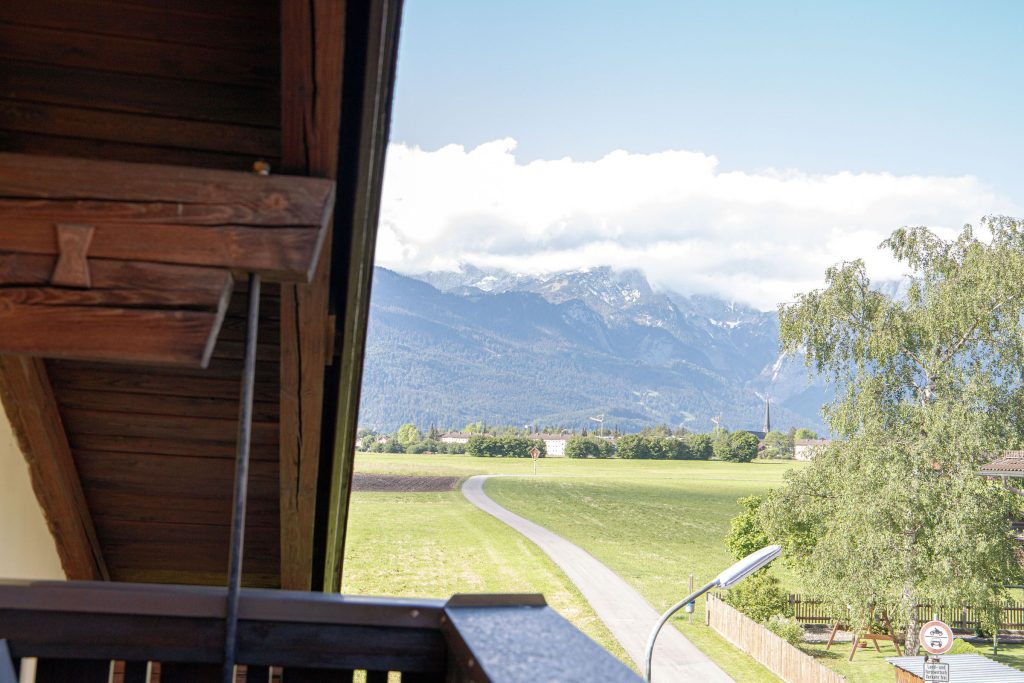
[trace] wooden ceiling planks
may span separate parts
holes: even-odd
[[[9,0],[0,6],[0,137],[0,147],[9,151],[59,154],[130,161],[145,161],[245,171],[258,159],[277,167],[280,156],[280,115],[279,10],[276,2],[258,2],[169,0],[152,3],[80,0]]]
[[[213,361],[207,370],[50,361],[50,375],[78,472],[112,580],[145,581],[223,585],[226,579],[231,495],[235,458],[241,366],[240,356],[224,353],[228,358]],[[258,362],[245,559],[243,581],[249,587],[278,587],[278,562],[278,428],[279,372],[276,358]],[[278,327],[276,298],[270,295],[259,325],[261,335]],[[234,337],[240,335],[242,314],[234,312],[226,319]],[[232,301],[235,311],[245,302],[244,292],[237,292]],[[196,543],[184,543],[186,537],[194,538]]]

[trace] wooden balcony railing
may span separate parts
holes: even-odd
[[[364,671],[367,683],[382,683],[398,676],[403,683],[437,682],[532,683],[539,681],[634,682],[640,678],[546,605],[541,596],[456,596],[447,602],[438,600],[353,597],[282,591],[243,589],[239,596],[236,655],[238,681],[325,682],[352,681],[356,671]],[[220,588],[86,582],[0,582],[0,683],[20,669],[26,658],[35,658],[35,682],[108,683],[115,676],[126,683],[198,683],[221,680],[224,649],[227,590]]]

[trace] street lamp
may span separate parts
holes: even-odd
[[[781,547],[777,545],[771,545],[750,554],[723,571],[713,580],[672,607],[662,615],[652,632],[647,643],[645,662],[645,681],[650,683],[652,672],[652,658],[656,639],[661,629],[668,619],[680,609],[693,602],[699,597],[710,590],[717,587],[727,589],[735,585],[754,572],[762,568],[778,557],[781,553]]]

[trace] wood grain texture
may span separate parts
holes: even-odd
[[[217,47],[164,43],[124,36],[115,42],[102,35],[6,23],[0,23],[0,44],[4,45],[5,57],[10,60],[48,64],[60,67],[80,68],[180,80],[189,80],[264,88],[276,90],[279,83],[279,64],[274,51],[263,49],[248,51],[227,50]]]
[[[311,589],[316,500],[321,448],[324,370],[330,359],[325,342],[328,336],[331,239],[329,229],[312,282],[307,285],[281,285],[281,359],[280,483],[282,587],[298,590]],[[282,166],[284,171],[328,178],[336,178],[341,118],[341,94],[343,82],[345,3],[334,1],[284,0],[281,5],[282,141]]]
[[[75,466],[59,411],[43,361],[22,356],[0,355],[0,397],[21,448],[28,462],[33,487],[54,539],[65,573],[69,579],[100,580],[110,578]]]
[[[230,530],[228,525],[182,524],[116,520],[97,520],[96,525],[103,544],[111,576],[115,580],[127,580],[120,573],[122,569],[171,573],[178,572],[202,572],[221,575],[222,586],[226,578]],[[246,551],[243,572],[249,574],[277,576],[279,561],[277,530],[255,527],[248,530],[246,536]]]
[[[231,123],[272,128],[279,126],[276,92],[262,88],[176,80],[86,69],[69,68],[28,62],[0,61],[0,95],[9,99],[82,108],[101,108],[108,111],[127,112],[191,120]]]
[[[69,201],[135,203],[151,210],[150,204],[170,204],[158,218],[147,212],[140,218],[137,210],[129,207],[126,214],[109,215],[114,208],[107,206],[96,208],[110,219],[244,226],[324,226],[333,207],[334,183],[327,179],[277,175],[263,176],[250,173],[185,168],[155,164],[137,164],[69,158],[0,153],[0,196]],[[190,209],[205,217],[196,221],[193,215],[177,221],[167,219]],[[83,221],[90,223],[99,216]]]
[[[131,162],[145,162],[159,159],[161,163],[196,168],[205,168],[240,171],[249,171],[256,160],[268,161],[275,168],[279,162],[278,156],[266,157],[228,153],[110,141],[28,133],[0,129],[0,147],[11,152],[71,156],[93,159],[100,158],[108,160]]]
[[[209,363],[222,311],[143,310],[112,305],[107,297],[100,305],[95,305],[96,293],[54,289],[0,289],[0,348],[3,352],[54,358],[82,358],[123,362],[135,362],[202,367]],[[128,297],[137,301],[139,293],[133,292]]]
[[[239,30],[239,22],[234,18],[205,14],[178,12],[172,15],[163,7],[148,7],[105,0],[33,0],[29,2],[8,2],[0,4],[0,21],[16,24],[57,29],[62,31],[144,39],[154,41],[219,47],[225,49],[252,51],[277,47],[277,38],[270,8],[264,3],[253,3],[252,21],[247,23],[244,30]]]
[[[90,224],[96,229],[89,252],[93,257],[116,260],[202,266],[257,272],[269,278],[280,280],[309,280],[320,250],[324,233],[318,229],[294,228],[217,227],[124,222],[104,222],[91,220]],[[47,221],[6,216],[18,215],[16,210],[0,205],[0,215],[5,224],[0,234],[0,251],[48,255],[60,252],[53,234],[53,224]],[[66,203],[48,202],[54,210],[61,208],[67,218],[80,218],[80,214]]]
[[[103,111],[4,99],[0,99],[0,128],[28,133],[64,136],[151,146],[176,147],[259,157],[278,157],[280,148],[279,132],[272,128],[187,120],[159,116]]]
[[[350,496],[370,294],[386,149],[389,134],[402,0],[374,0],[368,3],[364,26],[349,28],[350,33],[364,32],[366,42],[363,81],[365,85],[360,102],[357,149],[353,167],[345,169],[352,177],[350,206],[339,204],[334,223],[334,253],[344,272],[335,273],[335,287],[345,282],[344,304],[339,304],[338,319],[341,334],[336,370],[338,392],[333,435],[333,454],[325,545],[324,590],[332,593],[340,590]]]
[[[234,458],[172,456],[75,449],[74,457],[95,519],[100,523],[105,520],[137,521],[162,523],[228,525],[231,518],[231,498],[223,494],[232,486],[234,471]],[[247,509],[247,528],[277,529],[277,465],[275,461],[253,460],[250,472],[250,504]]]

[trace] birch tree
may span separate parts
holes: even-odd
[[[977,467],[999,451],[1024,444],[1024,222],[1004,217],[984,218],[988,239],[979,240],[970,225],[948,242],[924,227],[898,229],[880,245],[908,268],[909,287],[904,296],[894,297],[873,288],[861,260],[843,263],[827,270],[824,288],[800,296],[795,303],[780,306],[780,338],[783,351],[804,354],[809,370],[828,379],[836,399],[822,410],[836,441],[808,467],[793,474],[761,507],[762,522],[770,535],[784,544],[788,557],[804,578],[810,591],[824,598],[835,616],[855,628],[866,627],[871,611],[885,610],[906,629],[906,654],[917,654],[917,625],[914,606],[920,603],[992,606],[1002,597],[1004,583],[1019,583],[1021,572],[1010,522],[1018,503],[1013,494],[979,476]]]

